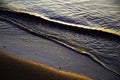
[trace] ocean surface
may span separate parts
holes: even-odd
[[[23,30],[27,31],[31,34],[44,37],[45,38],[54,42],[56,42],[75,51],[80,54],[82,54],[89,57],[96,62],[106,69],[114,73],[119,76],[120,76],[120,8],[120,4],[119,0],[68,0],[5,0],[1,0],[0,3],[0,18],[1,22],[3,20],[11,23],[15,25]],[[0,25],[0,29],[3,29],[4,27],[1,23]],[[0,34],[2,34],[1,30]]]

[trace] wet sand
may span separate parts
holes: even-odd
[[[85,76],[76,74],[74,73],[67,72],[59,70],[46,66],[42,64],[36,63],[32,61],[18,58],[12,56],[5,53],[1,51],[0,52],[0,61],[1,65],[0,67],[1,79],[6,80],[93,80]]]

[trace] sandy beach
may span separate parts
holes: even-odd
[[[41,80],[93,80],[85,76],[76,74],[74,73],[67,72],[59,70],[46,66],[42,64],[36,63],[32,61],[18,58],[12,56],[5,53],[1,51],[0,52],[0,61],[1,65],[0,67],[1,79],[6,80],[35,80],[35,79],[39,80],[43,79]]]

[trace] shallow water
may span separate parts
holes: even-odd
[[[110,0],[109,2],[102,0],[79,0],[81,1],[75,0],[66,0],[68,1],[60,0],[34,0],[36,1],[28,0],[16,0],[18,1],[12,0],[3,0],[5,1],[0,1],[1,5],[0,6],[0,19],[10,22],[14,24],[24,30],[36,35],[45,37],[46,38],[50,40],[54,41],[67,47],[81,54],[83,54],[89,56],[89,57],[97,62],[107,69],[119,75],[120,73],[119,67],[120,67],[120,16],[120,11],[117,0]]]

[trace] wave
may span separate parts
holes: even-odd
[[[90,33],[94,33],[103,34],[104,36],[104,34],[108,36],[110,35],[112,38],[112,36],[117,37],[117,35],[119,39],[120,35],[120,31],[118,31],[106,28],[102,27],[95,27],[91,26],[93,27],[81,25],[72,23],[69,23],[57,20],[51,19],[47,17],[45,17],[45,16],[41,14],[35,13],[30,12],[21,10],[14,10],[4,9],[0,9],[1,14],[2,13],[9,14],[10,13],[15,14],[26,15],[33,16],[37,18],[39,18],[43,20],[48,21],[48,22],[56,25],[61,25],[65,27],[63,28],[67,28],[68,26],[69,30],[71,28],[77,30],[78,29],[82,29],[84,31],[85,30],[86,32],[86,30],[90,32]]]
[[[99,52],[94,49],[87,46],[88,49],[85,48],[87,44],[86,45],[71,39],[65,35],[62,35],[67,31],[77,33],[83,35],[87,35],[88,38],[88,36],[95,37],[109,39],[116,40],[114,41],[119,41],[120,39],[120,33],[119,31],[103,28],[93,27],[81,25],[74,24],[72,23],[68,23],[52,19],[49,18],[39,14],[20,10],[14,10],[4,9],[0,9],[0,19],[2,19],[12,23],[29,32],[33,34],[38,36],[42,36],[46,38],[56,42],[65,46],[79,53],[86,55],[90,57],[104,67],[109,70],[119,75],[120,75],[120,73],[113,69],[107,64],[99,57],[98,56]],[[57,32],[59,30],[65,30],[61,36],[61,32]],[[91,50],[97,53],[97,55],[96,55],[89,51]],[[29,22],[29,20],[33,20],[33,23]],[[41,26],[37,27],[35,27],[37,23],[37,25],[38,26],[38,24]],[[45,27],[41,27],[45,25],[47,26]],[[53,31],[51,30],[52,28],[53,30]],[[55,30],[56,32],[54,32]],[[72,35],[74,35],[73,33]],[[52,26],[49,26],[50,25]],[[81,44],[83,45],[80,45]]]

